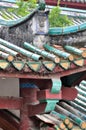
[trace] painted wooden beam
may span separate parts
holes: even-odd
[[[49,79],[54,77],[55,78],[59,77],[58,78],[65,76],[66,76],[77,73],[81,72],[86,71],[86,63],[85,65],[81,67],[77,67],[76,65],[72,64],[71,65],[70,69],[66,70],[63,70],[61,67],[57,66],[52,73],[46,72],[48,73],[42,73],[45,71],[41,72],[42,71],[41,69],[40,73],[35,73],[34,75],[31,71],[31,70],[28,69],[28,73],[27,74],[25,70],[24,73],[15,72],[13,68],[13,70],[12,73],[7,72],[9,73],[7,73],[3,71],[0,72],[0,77],[9,77],[13,78],[11,77],[20,78],[25,78],[23,79],[27,78],[42,79]]]
[[[0,109],[20,109],[22,105],[23,101],[22,97],[17,97],[19,98],[15,97],[0,97]]]
[[[44,113],[45,112],[46,104],[48,103],[39,103],[41,104],[33,105],[28,105],[28,117],[35,116],[33,115]]]
[[[37,96],[38,100],[49,99],[55,99],[62,100],[60,99],[67,100],[74,100],[77,96],[77,90],[74,88],[70,88],[62,87],[61,91],[57,94],[54,94],[50,92],[50,89],[42,90],[37,92]],[[72,94],[71,95],[71,93],[72,93]]]

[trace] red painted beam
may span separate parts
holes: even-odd
[[[0,97],[0,109],[20,109],[22,105],[23,101],[23,99],[19,97],[18,98],[14,97],[10,97],[6,96],[8,97]]]
[[[82,2],[84,3],[78,2],[74,2],[70,1],[69,3],[69,1],[65,1],[61,0],[60,5],[60,6],[67,7],[80,9],[84,9],[85,11],[86,7],[86,3]],[[54,5],[57,5],[57,0],[52,0],[54,1],[50,0],[45,0],[46,4],[52,5],[56,6]]]
[[[46,103],[40,103],[42,104],[32,105],[28,105],[28,115],[29,117],[33,116],[37,114],[44,113],[45,111]]]
[[[62,99],[62,92],[58,93],[59,94],[54,94],[50,92],[50,89],[45,89],[47,90],[42,90],[37,92],[37,96],[38,100],[51,99],[58,99],[58,100]]]
[[[74,100],[77,96],[78,92],[77,89],[74,88],[62,87],[62,99],[65,100]]]
[[[14,72],[10,73],[6,72],[8,73],[4,72],[0,72],[0,77],[8,77],[11,78],[9,77],[14,78],[12,77],[19,78],[24,78],[24,79],[28,78],[26,79],[30,78],[34,79],[32,78],[37,79],[45,79],[56,78],[54,77],[58,78],[72,74],[78,73],[79,72],[86,71],[86,65],[84,65],[81,67],[77,66],[72,63],[70,69],[66,70],[63,69],[59,67],[56,67],[54,71],[50,73],[51,72],[49,72],[45,74],[39,73],[41,74],[35,73],[35,75],[32,71],[32,73],[27,72],[29,73],[24,73]]]
[[[62,5],[68,7],[76,8],[81,9],[86,9],[86,3],[76,2],[71,2],[65,1],[61,1],[60,5]]]
[[[77,96],[78,93],[76,89],[74,88],[62,87],[62,88],[59,94],[52,94],[49,89],[43,90],[37,92],[37,96],[38,100],[50,99],[54,99],[61,100],[61,99],[66,100],[74,100]]]

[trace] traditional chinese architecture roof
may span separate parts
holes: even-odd
[[[24,48],[18,47],[18,46],[6,41],[2,39],[0,39],[0,58],[1,56],[0,63],[0,71],[8,74],[8,75],[13,73],[17,74],[16,73],[20,74],[20,76],[23,74],[31,74],[27,76],[29,76],[33,75],[34,77],[38,75],[38,77],[48,77],[55,76],[58,72],[58,77],[59,75],[59,74],[63,76],[66,74],[70,73],[71,70],[71,73],[74,73],[75,71],[80,72],[84,70],[85,70],[86,64],[86,48],[80,48],[76,47],[68,46],[67,45],[63,47],[61,46],[55,45],[51,46],[47,44],[45,44],[43,49],[39,49],[36,47],[26,42],[24,44],[23,42]],[[68,73],[63,73],[63,72],[67,72]]]
[[[72,18],[73,24],[72,26],[64,27],[49,28],[49,35],[61,35],[75,33],[85,30],[86,30],[86,11],[84,10],[75,9],[71,8],[67,8],[61,7],[61,15],[66,15],[70,18]],[[7,7],[3,7],[3,2],[0,2],[1,3],[0,7],[1,5],[0,12],[0,24],[6,26],[11,27],[16,25],[21,24],[28,20],[36,13],[39,8],[39,7],[35,9],[30,11],[30,14],[27,15],[23,17],[17,14],[15,13],[17,12],[8,12],[8,8],[10,8],[8,7],[15,8],[15,11],[17,7],[14,3],[10,3],[13,5],[11,7],[8,2],[6,3],[9,4],[5,6]],[[51,6],[46,6],[46,8],[50,9],[54,7]]]
[[[61,7],[61,11],[62,9],[61,13],[62,15],[66,15],[70,18],[72,18],[73,24],[73,25],[65,27],[61,27],[51,28],[49,30],[49,34],[52,35],[62,35],[76,33],[81,31],[86,30],[86,11],[84,10],[82,10],[70,8]],[[50,8],[52,8],[51,5]]]
[[[1,52],[0,53],[1,57],[0,64],[1,72],[3,72],[6,74],[7,72],[12,74],[17,73],[16,77],[21,76],[22,73],[31,77],[32,74],[34,78],[35,77],[38,76],[39,78],[41,77],[45,78],[47,77],[49,78],[56,75],[58,72],[58,75],[65,76],[64,71],[68,73],[65,74],[67,75],[70,73],[75,73],[75,71],[80,72],[85,70],[86,62],[86,51],[85,47],[79,48],[81,47],[71,46],[62,46],[47,44],[48,43],[45,44],[43,49],[41,49],[41,50],[30,43],[28,43],[25,41],[23,48],[13,44],[5,40],[1,39],[0,40],[0,48]],[[62,28],[49,28],[49,33],[47,33],[51,36],[58,35],[70,34],[75,33],[86,30],[86,11],[84,10],[72,9],[74,10],[67,8],[62,8],[62,10],[61,15],[66,14],[70,17],[72,17],[74,25]],[[7,8],[0,8],[0,13],[1,17],[0,24],[3,25],[10,27],[17,25],[20,25],[33,15],[38,9],[38,8],[35,10],[31,12],[32,13],[24,17],[18,16],[17,14],[10,12],[12,13],[8,13],[7,10]],[[49,9],[52,7],[48,7]],[[29,73],[30,75],[27,74]]]
[[[86,117],[85,115],[86,111],[85,106],[86,98],[85,100],[86,95],[85,90],[86,92],[86,80],[83,80],[79,83],[80,84],[74,87],[78,90],[78,93],[77,98],[76,98],[72,101],[61,101],[56,104],[55,110],[49,113],[45,114],[36,115],[38,119],[39,118],[42,122],[41,123],[41,128],[52,128],[52,130],[56,128],[55,127],[59,129],[66,129],[64,128],[68,129],[77,130],[75,129],[79,130],[83,130],[86,129]]]

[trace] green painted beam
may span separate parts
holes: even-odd
[[[51,78],[52,84],[51,93],[59,93],[61,91],[62,83],[60,79],[58,78],[53,78],[52,80]]]
[[[40,102],[46,102],[47,104],[45,110],[45,112],[49,112],[54,110],[57,102],[59,102],[59,100],[53,100],[55,99],[51,100],[47,99],[48,100],[44,100]]]

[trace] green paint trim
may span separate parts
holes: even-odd
[[[52,84],[51,93],[55,93],[55,94],[60,92],[61,91],[62,83],[60,79],[58,77],[57,79],[53,78],[52,80],[51,78]]]
[[[54,110],[57,102],[59,102],[59,100],[45,100],[46,103],[47,101],[46,109],[45,107],[45,112],[49,112]]]

